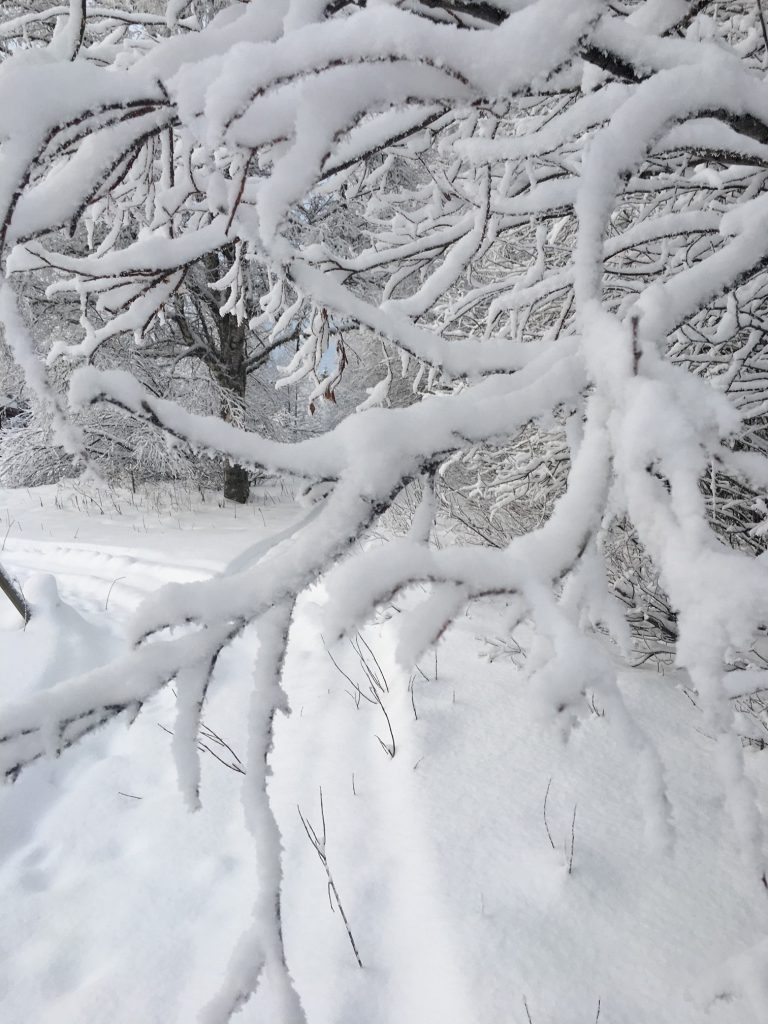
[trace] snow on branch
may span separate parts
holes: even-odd
[[[756,880],[766,871],[766,848],[724,678],[734,659],[764,643],[768,618],[768,570],[764,555],[768,396],[768,202],[768,88],[755,10],[737,2],[741,21],[695,1],[607,5],[596,0],[430,3],[233,4],[198,30],[174,2],[161,22],[137,19],[123,35],[109,9],[89,8],[72,46],[11,46],[0,68],[0,259],[19,282],[44,272],[51,297],[68,290],[80,298],[82,336],[50,352],[86,364],[72,378],[72,406],[109,402],[207,453],[323,483],[325,497],[295,529],[210,581],[164,588],[144,601],[132,625],[133,648],[120,661],[0,711],[0,766],[10,774],[46,752],[55,753],[117,714],[134,714],[157,689],[176,679],[180,699],[174,752],[187,801],[197,804],[196,734],[219,653],[245,628],[257,631],[260,645],[253,694],[246,809],[266,876],[254,922],[209,1020],[226,1020],[264,978],[276,987],[285,1021],[303,1019],[281,946],[280,840],[265,791],[274,714],[285,708],[279,679],[295,601],[321,577],[328,583],[327,635],[352,631],[395,595],[419,583],[429,590],[401,639],[400,658],[413,659],[443,634],[468,601],[486,595],[512,595],[536,632],[527,672],[547,714],[566,734],[579,717],[585,692],[599,692],[638,768],[638,793],[650,837],[664,846],[671,834],[663,765],[624,702],[616,678],[616,648],[627,649],[629,628],[611,597],[629,593],[609,564],[611,530],[624,523],[667,597],[677,660],[699,695],[716,745],[716,765],[744,856]],[[330,345],[332,313],[386,343],[386,375],[360,410],[320,437],[282,444],[153,396],[126,372],[103,368],[109,347],[138,341],[192,278],[227,294],[214,307],[240,328],[304,340],[285,370],[288,385],[315,374]],[[426,501],[409,536],[360,551],[373,525],[413,480],[446,478],[460,468],[473,478],[464,489],[496,514],[515,501],[529,512],[496,548],[429,545],[436,504]],[[10,348],[41,395],[48,383],[5,283],[0,312]],[[392,350],[416,364],[413,405],[379,409],[393,389]],[[740,502],[720,500],[718,473],[744,489]],[[316,387],[340,387],[346,353]],[[0,22],[0,40],[20,30],[16,18]],[[256,295],[245,286],[254,267],[263,286]],[[101,37],[90,15],[112,27]]]

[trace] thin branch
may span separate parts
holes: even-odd
[[[31,619],[31,609],[21,590],[7,574],[1,565],[0,567],[0,590],[5,595],[22,618],[26,624]]]
[[[543,812],[543,817],[545,829],[551,846],[554,851],[555,846],[548,823],[547,814],[547,801],[552,781],[551,777],[548,782],[544,799]]]
[[[316,853],[326,873],[329,897],[332,893],[344,924],[358,967],[363,968],[363,964],[347,918],[328,864],[326,849],[326,825],[322,790],[320,786],[320,803],[322,822],[322,839],[320,839],[311,823],[305,818],[299,805],[296,806],[301,821],[308,838]],[[333,911],[333,903],[330,907]]]
[[[762,0],[756,0],[758,13],[766,52],[768,55],[768,29],[766,25],[766,22],[762,5]]]

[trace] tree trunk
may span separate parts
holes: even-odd
[[[247,470],[239,464],[224,460],[224,498],[243,504],[248,502],[250,491],[250,483]]]
[[[246,329],[243,323],[238,324],[235,317],[227,316],[220,320],[219,332],[220,348],[217,375],[219,384],[232,394],[234,398],[244,402],[246,387]],[[243,504],[249,500],[250,484],[247,469],[225,458],[224,463],[224,498]],[[222,407],[222,417],[226,422],[231,419],[229,406]]]

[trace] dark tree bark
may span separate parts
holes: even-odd
[[[246,387],[247,338],[245,324],[237,322],[236,317],[228,316],[219,320],[219,347],[218,358],[213,368],[218,382],[225,389],[237,400],[244,403]],[[250,484],[247,470],[239,464],[224,460],[224,498],[243,504],[249,500]],[[225,404],[222,408],[222,418],[226,421],[230,420],[231,408]]]
[[[239,464],[225,461],[224,468],[224,498],[243,504],[248,503],[250,492],[250,483],[247,470]]]
[[[231,398],[221,401],[220,416],[226,422],[232,422],[232,411],[245,402],[247,377],[264,365],[274,351],[298,337],[299,325],[293,324],[279,338],[259,337],[250,332],[246,323],[238,323],[236,317],[230,314],[221,317],[222,293],[209,285],[221,277],[235,260],[235,247],[230,245],[218,252],[205,255],[199,264],[189,269],[184,285],[177,293],[174,306],[169,311],[169,317],[174,329],[158,338],[157,357],[182,359],[191,358],[201,361],[223,392]],[[222,465],[224,478],[224,497],[239,503],[247,503],[250,492],[249,472],[243,466],[224,460]],[[178,353],[179,339],[184,343],[185,351]]]

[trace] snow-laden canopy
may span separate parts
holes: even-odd
[[[764,535],[766,372],[768,40],[759,3],[653,0],[608,5],[600,0],[382,0],[356,3],[276,0],[227,5],[217,14],[172,0],[166,11],[98,7],[72,0],[70,7],[36,7],[0,21],[7,56],[0,66],[0,243],[6,278],[0,300],[5,336],[32,384],[54,406],[62,442],[76,453],[79,440],[53,394],[16,309],[15,283],[42,267],[60,273],[51,291],[73,290],[82,302],[82,338],[53,346],[50,358],[89,362],[107,339],[141,338],[197,260],[235,243],[236,261],[219,283],[223,311],[279,334],[299,306],[325,312],[285,373],[290,382],[315,373],[317,397],[338,384],[341,369],[322,370],[329,315],[361,324],[419,367],[416,386],[431,392],[407,409],[369,408],[321,437],[286,445],[189,412],[148,393],[127,373],[85,366],[73,377],[71,404],[113,402],[203,449],[324,484],[327,495],[290,537],[210,582],[166,588],[145,602],[134,623],[135,648],[120,661],[3,711],[0,760],[7,773],[65,745],[122,711],[136,712],[156,690],[175,678],[180,702],[176,749],[183,788],[193,804],[197,798],[195,739],[209,678],[221,650],[245,627],[256,622],[262,649],[253,689],[252,764],[269,753],[283,654],[297,594],[326,573],[326,639],[338,638],[411,583],[430,583],[428,596],[410,619],[400,654],[404,664],[420,657],[472,597],[513,595],[517,619],[531,618],[538,634],[531,681],[567,729],[587,685],[610,704],[638,767],[638,790],[650,838],[665,844],[672,836],[662,765],[616,688],[613,647],[628,647],[627,625],[606,583],[603,543],[610,522],[625,517],[655,565],[678,620],[677,658],[699,692],[718,740],[718,766],[746,862],[757,879],[765,872],[763,841],[728,702],[726,666],[749,678],[749,652],[766,639],[768,574],[759,543],[725,543],[716,486],[707,495],[701,481],[721,477],[739,490],[746,540]],[[568,483],[546,522],[498,550],[430,547],[432,477],[454,453],[510,442],[531,425],[564,427]],[[278,914],[280,855],[263,781],[250,796],[253,828],[266,866],[257,931],[211,1019],[222,1019],[250,993],[265,962],[283,987],[285,1021],[302,1019],[283,961]],[[425,498],[408,537],[366,551],[355,544],[409,482],[422,477]],[[264,267],[272,286],[256,308],[246,308],[242,269],[250,260]],[[55,230],[81,226],[88,230],[92,250],[85,256],[60,251]],[[307,204],[322,202],[332,211],[325,229],[306,216]],[[365,405],[385,406],[393,368]]]

